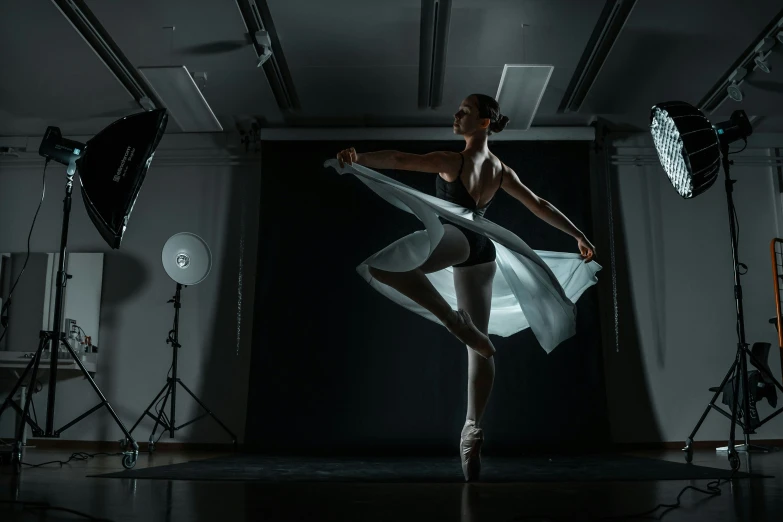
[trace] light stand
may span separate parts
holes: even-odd
[[[727,198],[733,266],[738,338],[736,357],[733,363],[692,432],[686,440],[685,453],[687,462],[692,462],[692,449],[693,439],[712,407],[731,420],[729,439],[726,449],[732,470],[738,470],[740,463],[737,451],[752,452],[768,452],[769,448],[751,444],[749,436],[756,433],[751,425],[750,412],[750,403],[751,399],[748,381],[747,362],[749,358],[752,365],[768,378],[767,382],[772,382],[783,393],[783,387],[768,370],[766,365],[756,359],[750,351],[746,342],[740,267],[737,245],[737,229],[733,196],[733,185],[737,182],[730,177],[730,165],[734,163],[728,159],[729,149],[728,143],[722,142],[720,147],[725,178],[725,187]],[[733,375],[733,406],[731,415],[716,405],[715,402],[725,385]],[[744,444],[735,446],[735,430],[737,423],[743,428]],[[758,423],[758,428],[782,412],[781,407]],[[742,391],[742,406],[737,403],[740,387]],[[741,406],[743,413],[743,420],[737,418]]]
[[[712,398],[693,431],[687,439],[684,450],[686,462],[691,463],[693,455],[693,439],[712,407],[731,420],[729,443],[726,448],[731,468],[736,471],[741,463],[736,451],[766,451],[766,448],[750,444],[750,435],[755,433],[751,407],[751,393],[748,386],[747,361],[757,368],[765,378],[767,384],[772,383],[783,392],[783,386],[775,380],[768,368],[753,355],[746,343],[740,267],[747,269],[738,259],[738,227],[733,199],[733,186],[735,182],[730,175],[729,145],[736,140],[744,140],[752,134],[752,126],[743,110],[734,111],[728,121],[712,125],[702,112],[686,102],[673,101],[654,105],[651,110],[650,121],[651,134],[662,166],[676,191],[684,198],[691,198],[699,195],[711,187],[718,177],[721,166],[724,172],[729,219],[734,278],[737,334],[738,338],[735,360],[718,388]],[[714,404],[716,400],[732,376],[732,410],[731,415]],[[735,430],[738,423],[743,429],[745,445],[735,447]],[[755,426],[759,427],[781,412],[783,408],[778,410]],[[742,405],[738,404],[739,388],[742,388]],[[738,419],[740,408],[742,412],[742,420]]]
[[[134,466],[138,456],[138,445],[133,439],[66,339],[65,333],[61,331],[63,315],[64,293],[66,282],[71,277],[65,273],[66,248],[72,199],[72,193],[75,165],[70,164],[67,171],[58,269],[56,277],[56,288],[54,322],[54,331],[40,331],[38,348],[14,387],[0,408],[0,415],[10,405],[20,414],[23,422],[18,423],[12,455],[12,462],[16,473],[20,473],[23,454],[23,439],[25,424],[29,424],[35,437],[58,438],[64,431],[104,406],[107,408],[114,420],[132,443],[123,454],[122,464],[127,470]],[[57,430],[54,429],[54,412],[55,408],[59,343],[63,344],[79,367],[82,373],[101,400],[99,404]],[[50,354],[50,370],[45,431],[30,417],[29,413],[33,392],[27,393],[23,410],[12,399],[32,368],[29,390],[33,390],[38,374],[39,364],[48,346]]]
[[[158,426],[162,426],[162,433],[169,430],[169,437],[174,439],[174,433],[208,415],[212,417],[231,437],[235,449],[237,444],[237,438],[204,404],[182,381],[178,376],[178,351],[181,346],[178,341],[179,321],[179,313],[181,306],[181,290],[185,284],[197,284],[205,279],[211,267],[211,255],[205,242],[196,235],[188,233],[179,233],[171,237],[163,247],[162,259],[166,272],[177,282],[175,295],[167,303],[173,303],[174,311],[174,325],[166,341],[172,348],[172,363],[170,373],[165,384],[130,430],[131,434],[145,416],[151,417],[155,423],[149,438],[148,452],[154,452],[156,443],[155,436]],[[196,402],[206,412],[180,426],[176,426],[176,387],[178,383]],[[151,411],[163,395],[163,403],[156,417]],[[171,396],[169,418],[166,420],[164,412]],[[125,440],[122,445],[127,445],[130,440]]]
[[[168,118],[166,109],[156,109],[121,118],[102,130],[85,144],[63,138],[58,127],[48,127],[39,147],[39,154],[46,158],[46,164],[52,160],[67,166],[67,172],[58,268],[56,279],[55,309],[53,331],[40,331],[38,348],[19,379],[0,408],[0,416],[10,404],[20,415],[22,420],[18,426],[12,452],[12,461],[15,473],[21,472],[25,424],[29,424],[35,437],[58,438],[63,431],[105,406],[128,440],[122,459],[123,468],[130,469],[135,465],[138,455],[138,445],[132,438],[66,339],[65,333],[61,331],[64,312],[64,289],[68,278],[65,268],[74,175],[78,167],[82,194],[88,216],[111,248],[119,248],[134,204],[156,149],[165,131]],[[64,345],[100,399],[100,403],[58,430],[53,429],[60,342]],[[42,358],[49,347],[50,371],[45,431],[29,415],[33,392],[27,392],[24,407],[20,408],[12,399],[30,372],[30,384],[35,384]]]

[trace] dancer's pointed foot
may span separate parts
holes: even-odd
[[[450,332],[454,335],[462,342],[486,359],[488,359],[494,355],[496,351],[490,339],[475,327],[469,315],[466,311],[459,309],[453,315],[452,319],[445,325]]]
[[[484,438],[484,434],[482,428],[477,428],[474,421],[468,420],[463,428],[460,441],[460,450],[462,469],[465,480],[467,482],[475,481],[479,479],[481,468],[481,461],[480,454],[481,448]]]

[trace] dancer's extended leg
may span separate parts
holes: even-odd
[[[469,254],[469,244],[463,233],[447,223],[444,227],[445,232],[440,242],[427,261],[419,268],[406,272],[388,272],[370,266],[370,274],[381,283],[388,285],[405,295],[432,313],[444,324],[448,324],[454,320],[454,311],[428,279],[425,274],[437,271],[461,263],[467,259]]]
[[[480,472],[480,452],[484,437],[483,430],[479,426],[493,387],[495,372],[494,357],[486,359],[468,347],[468,367],[467,392],[468,398],[466,421],[461,434],[460,447],[463,473],[466,481],[478,480]],[[495,261],[474,266],[454,268],[454,279],[458,306],[468,311],[476,328],[486,335],[488,331],[488,326],[491,308],[492,284],[496,270]]]
[[[453,310],[428,279],[427,274],[464,262],[469,256],[470,246],[463,233],[452,225],[446,224],[443,238],[426,262],[419,268],[406,272],[390,272],[371,267],[369,270],[371,275],[380,282],[393,288],[428,310],[446,326],[456,337],[476,351],[483,357],[490,357],[496,352],[490,340],[470,320],[468,311],[468,317]]]

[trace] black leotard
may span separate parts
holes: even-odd
[[[464,164],[464,156],[460,153],[462,161],[457,179],[452,182],[445,181],[439,174],[436,180],[436,197],[464,207],[483,217],[486,210],[491,203],[495,196],[481,208],[477,208],[477,204],[461,181],[461,175]],[[495,247],[491,240],[487,237],[450,222],[441,220],[456,227],[466,236],[470,247],[469,257],[465,262],[453,266],[464,267],[494,261],[496,257]],[[503,180],[501,171],[501,178],[499,190]]]

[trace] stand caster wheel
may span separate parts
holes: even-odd
[[[148,445],[148,451],[150,454],[155,452],[155,444],[154,442],[150,442]]]
[[[135,466],[137,459],[135,454],[132,454],[128,453],[123,456],[122,460],[122,464],[125,469],[131,469]]]
[[[730,450],[728,457],[730,465],[732,471],[737,471],[740,467],[741,462],[739,457],[736,451],[732,450],[731,452]]]
[[[692,450],[693,441],[691,438],[687,438],[689,439],[686,439],[686,446],[684,447],[682,451],[684,452],[685,459],[687,463],[691,463],[692,462],[693,454],[693,448]]]

